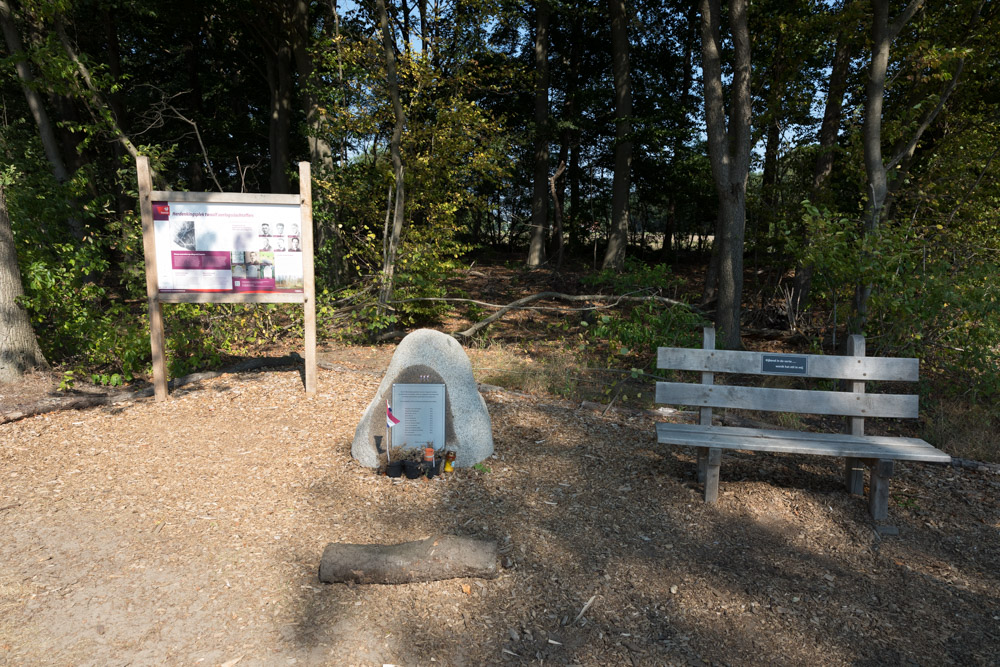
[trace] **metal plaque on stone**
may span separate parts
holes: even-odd
[[[445,384],[394,384],[392,388],[392,412],[401,422],[392,428],[392,446],[396,448],[412,448],[432,446],[436,449],[443,449],[445,445]]]

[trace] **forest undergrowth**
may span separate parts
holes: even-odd
[[[656,369],[656,348],[661,346],[700,347],[702,327],[711,324],[711,306],[668,306],[656,301],[616,301],[568,302],[549,298],[509,312],[464,343],[477,351],[475,371],[479,382],[521,392],[626,409],[653,410],[656,379],[671,379]],[[410,330],[424,326],[450,333],[461,332],[514,300],[542,292],[666,297],[687,305],[699,303],[705,266],[695,261],[666,265],[631,262],[627,273],[594,272],[587,267],[527,271],[516,259],[493,259],[454,272],[442,285],[451,301],[398,303],[400,325],[376,342],[365,314],[370,291],[357,289],[320,299],[320,345],[356,346],[391,345]],[[245,359],[301,350],[301,311],[290,305],[219,305],[167,306],[166,315],[170,377],[222,368]],[[976,387],[978,380],[934,361],[921,359],[921,381],[917,387],[869,387],[869,391],[920,392],[921,420],[886,420],[869,428],[927,439],[956,457],[1000,462],[1000,445],[996,440],[998,412]],[[743,338],[744,348],[772,352],[836,354],[847,333],[824,302],[817,300],[806,317],[798,316],[792,329],[782,290],[748,268]],[[148,370],[123,376],[113,365],[97,368],[65,363],[55,369],[62,390],[71,391],[85,384],[142,386],[148,382]],[[140,359],[148,353],[148,339],[137,337],[131,354]],[[751,416],[779,426],[787,426],[780,412]],[[826,419],[824,425],[836,430],[840,427]]]

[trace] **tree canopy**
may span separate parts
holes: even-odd
[[[614,271],[697,260],[708,266],[703,308],[717,310],[737,347],[740,327],[757,322],[756,301],[784,302],[785,325],[829,333],[864,328],[876,352],[914,353],[936,365],[992,372],[983,392],[999,389],[997,291],[998,164],[997,6],[984,0],[938,3],[849,0],[746,3],[611,0],[607,3],[489,0],[314,2],[307,0],[148,0],[0,0],[3,182],[24,295],[12,298],[31,316],[46,359],[130,378],[147,368],[148,348],[142,317],[143,281],[134,156],[149,155],[162,188],[259,192],[293,192],[299,159],[313,162],[319,288],[329,317],[349,316],[366,332],[434,320],[440,304],[415,298],[445,296],[444,278],[474,252],[493,251],[549,271],[592,265],[598,256]],[[170,336],[177,368],[198,366],[238,341],[199,306],[184,306]],[[268,336],[269,310],[229,308],[244,337]],[[749,150],[746,174],[735,164]]]

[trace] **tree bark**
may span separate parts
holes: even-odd
[[[863,235],[867,236],[877,230],[883,219],[888,191],[886,169],[881,148],[881,134],[883,102],[891,42],[902,28],[923,4],[923,0],[912,0],[894,22],[889,22],[889,0],[872,0],[873,15],[872,22],[872,55],[868,79],[866,83],[865,116],[862,137],[868,199],[863,218]],[[868,304],[873,288],[872,280],[866,276],[860,276],[855,291],[848,327],[850,333],[862,334],[868,318]]]
[[[718,301],[716,309],[716,326],[720,330],[722,346],[729,350],[741,348],[740,322],[743,274],[743,251],[745,227],[745,201],[750,159],[751,79],[750,43],[747,19],[747,0],[729,0],[729,23],[733,46],[733,76],[730,94],[731,104],[727,129],[725,101],[722,78],[721,41],[721,0],[701,0],[701,26],[705,108],[709,155],[719,203],[718,233],[715,241],[718,245]]]
[[[7,384],[19,381],[25,373],[31,370],[48,368],[47,363],[39,346],[27,312],[17,301],[24,294],[13,235],[6,204],[4,183],[0,180],[0,384]]]
[[[547,0],[538,0],[536,11],[536,30],[534,44],[534,58],[536,75],[534,120],[535,124],[535,141],[531,228],[531,237],[527,263],[530,268],[540,267],[545,261],[545,241],[548,231],[548,172],[549,152],[548,148],[549,76],[548,52],[550,9]]]
[[[3,31],[9,54],[15,58],[15,66],[29,109],[36,124],[46,157],[58,182],[65,183],[70,177],[59,149],[59,144],[53,127],[41,98],[34,86],[34,79],[27,56],[24,52],[22,40],[14,23],[9,3],[5,0],[0,0],[0,27]]]
[[[293,17],[295,0],[269,0],[258,3],[259,15],[253,25],[265,55],[267,80],[270,93],[269,121],[270,191],[276,194],[288,193],[290,189],[288,170],[290,159],[290,142],[292,107],[294,84],[294,57],[290,34],[295,32]]]
[[[427,12],[427,0],[417,0],[420,26],[421,51],[423,55],[429,62],[432,56],[431,49],[430,36],[428,31]]]
[[[445,535],[393,545],[329,543],[323,551],[319,568],[319,580],[325,583],[395,584],[434,581],[462,577],[494,579],[499,573],[497,544],[493,541]]]
[[[682,71],[681,93],[680,98],[681,108],[686,109],[690,108],[693,96],[691,92],[694,69],[693,60],[698,41],[698,4],[692,3],[689,8],[686,18],[684,36],[684,61]],[[673,247],[673,239],[676,226],[676,194],[672,191],[668,197],[668,212],[664,232],[663,246],[661,250],[662,262],[671,263],[676,259]],[[684,133],[676,131],[669,163],[672,172],[675,167],[684,148]]]
[[[846,29],[838,35],[832,65],[819,140],[819,153],[816,161],[811,189],[814,197],[822,191],[832,172],[836,144],[839,132],[844,94],[847,89],[847,80],[852,52],[850,34]]]
[[[562,179],[567,165],[566,161],[568,154],[568,137],[564,137],[564,141],[561,148],[558,166],[549,180],[550,192],[553,204],[553,211],[554,215],[552,241],[550,255],[554,257],[556,268],[562,267],[564,249],[563,232],[563,198]]]
[[[380,316],[384,314],[393,290],[395,262],[403,223],[405,199],[404,170],[400,147],[402,134],[405,123],[405,117],[401,102],[397,73],[393,37],[389,27],[385,0],[377,0],[376,4],[382,39],[387,72],[387,80],[395,121],[390,141],[390,151],[395,179],[395,197],[392,228],[385,259],[381,289],[379,293],[377,311]]]
[[[301,99],[307,127],[307,138],[310,154],[310,161],[313,166],[313,173],[332,170],[333,166],[332,150],[328,142],[323,138],[324,116],[318,105],[311,87],[316,84],[313,76],[314,68],[312,58],[309,52],[310,31],[309,4],[308,0],[292,0],[292,49],[299,81]]]
[[[631,188],[631,168],[633,145],[631,138],[632,102],[629,55],[629,41],[625,0],[608,0],[611,23],[611,42],[612,64],[615,94],[615,164],[612,188],[612,208],[611,233],[601,268],[619,271],[623,269],[629,229],[629,203]]]

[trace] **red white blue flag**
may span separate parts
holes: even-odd
[[[391,428],[396,424],[400,423],[400,420],[394,416],[388,400],[386,400],[386,420],[387,428]]]

